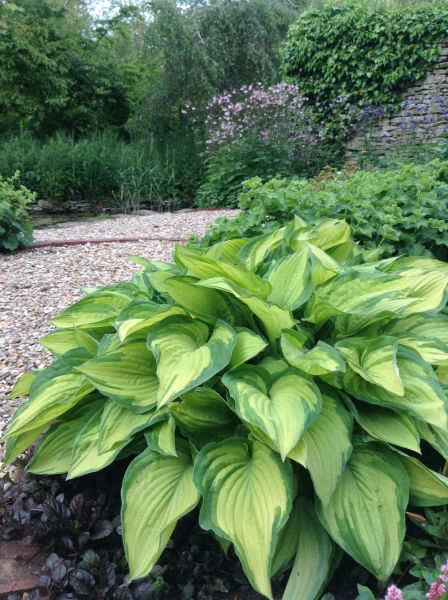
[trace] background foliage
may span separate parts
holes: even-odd
[[[29,244],[33,242],[32,230],[28,220],[28,214],[26,210],[26,205],[30,202],[35,199],[35,194],[31,193],[28,189],[19,183],[19,172],[16,172],[13,176],[5,180],[0,175],[0,251],[10,251]]]
[[[282,71],[298,84],[302,92],[309,100],[318,117],[334,122],[334,133],[341,135],[341,127],[348,125],[357,115],[358,109],[366,105],[382,106],[385,111],[398,107],[400,93],[425,75],[436,62],[439,55],[438,44],[446,39],[448,12],[446,3],[426,3],[411,7],[388,5],[372,6],[368,3],[347,2],[343,4],[329,4],[304,12],[289,30],[287,40],[283,50]]]

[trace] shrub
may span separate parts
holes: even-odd
[[[387,110],[398,108],[401,102],[400,95],[406,88],[423,78],[436,63],[440,53],[439,44],[445,41],[448,15],[446,2],[438,3],[426,3],[417,7],[372,7],[354,2],[343,4],[331,4],[304,12],[290,28],[283,52],[283,70],[300,88],[302,93],[307,96],[318,119],[332,123],[330,130],[333,135],[340,136],[342,127],[350,124],[353,115],[347,109],[347,104],[355,108],[370,104],[383,107]],[[348,103],[340,103],[336,100],[342,96]]]
[[[35,199],[35,195],[22,185],[19,184],[19,172],[16,172],[11,178],[3,179],[0,175],[0,251],[5,250],[11,251],[23,246],[33,244],[32,228],[28,221],[28,216],[25,206]]]
[[[344,170],[325,169],[322,176],[310,181],[302,180],[274,179],[264,184],[258,177],[244,183],[239,205],[244,211],[233,219],[220,218],[208,231],[202,242],[205,247],[220,240],[226,240],[242,236],[251,237],[277,228],[296,215],[306,220],[329,218],[347,219],[357,239],[372,248],[380,245],[385,255],[403,252],[418,254],[431,253],[439,259],[448,260],[448,214],[447,209],[448,187],[448,162],[436,159],[424,165],[402,164],[394,170],[357,170],[352,163]]]
[[[282,83],[266,88],[260,84],[253,86],[243,86],[240,90],[214,97],[208,105],[205,126],[207,132],[205,181],[199,189],[195,201],[197,206],[236,206],[241,183],[257,174],[265,180],[275,176],[309,175],[317,172],[316,164],[322,167],[322,143],[324,139],[324,129],[315,125],[310,109],[305,106],[306,98],[300,97],[298,86]],[[192,112],[195,107],[186,107],[185,112]]]
[[[442,313],[447,299],[448,265],[430,258],[393,258],[377,262],[377,252],[366,251],[351,239],[348,223],[329,218],[310,226],[297,217],[290,224],[267,235],[219,243],[206,251],[177,247],[172,264],[132,257],[145,268],[129,282],[92,290],[52,320],[58,329],[41,340],[57,360],[43,369],[20,377],[11,396],[30,395],[14,416],[6,433],[6,462],[11,461],[44,431],[27,470],[37,474],[66,473],[70,479],[99,470],[125,456],[136,454],[125,475],[122,488],[123,539],[132,580],[145,576],[155,565],[180,517],[200,505],[200,526],[212,530],[224,548],[233,544],[253,588],[272,600],[270,577],[294,565],[284,598],[314,599],[340,560],[342,549],[382,581],[387,580],[402,552],[407,506],[436,506],[448,503],[448,480],[436,471],[447,457],[448,401],[441,385],[447,382],[448,316]]]

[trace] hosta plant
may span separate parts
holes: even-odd
[[[447,298],[448,264],[427,257],[395,257],[384,260],[353,242],[347,222],[328,219],[309,225],[297,217],[285,227],[252,239],[235,239],[198,250],[177,246],[173,264],[132,257],[144,269],[130,282],[85,290],[86,296],[53,319],[56,329],[41,341],[57,358],[50,366],[20,377],[12,396],[30,395],[13,418],[6,435],[6,461],[11,461],[42,434],[27,470],[37,474],[67,473],[69,479],[100,470],[114,461],[133,455],[122,485],[123,539],[132,580],[146,576],[156,564],[179,519],[198,505],[200,525],[218,539],[225,551],[232,544],[253,587],[272,600],[270,578],[293,567],[283,600],[315,600],[345,552],[384,582],[400,560],[405,534],[406,508],[448,504],[448,479],[436,471],[448,456],[448,402],[443,387],[448,381],[448,316],[444,312]],[[421,455],[421,447],[434,448],[436,459]]]

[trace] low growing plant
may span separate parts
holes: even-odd
[[[447,209],[448,187],[448,162],[436,159],[424,165],[404,163],[392,170],[356,170],[351,163],[340,171],[326,169],[321,176],[311,180],[299,179],[274,179],[265,183],[257,177],[245,182],[239,200],[239,207],[245,211],[232,219],[220,218],[207,232],[201,244],[205,247],[218,241],[241,237],[251,237],[280,227],[296,215],[306,220],[325,218],[347,219],[357,239],[371,248],[381,246],[386,256],[395,252],[417,254],[430,253],[442,260],[448,260],[448,216]]]
[[[6,433],[6,463],[21,454],[43,431],[27,471],[38,474],[68,473],[69,479],[100,470],[126,456],[135,455],[123,479],[121,519],[131,582],[147,575],[156,564],[179,519],[198,505],[200,527],[211,531],[226,551],[232,543],[253,588],[272,600],[270,577],[293,567],[283,600],[315,600],[345,551],[380,580],[386,581],[400,559],[405,535],[405,511],[410,507],[440,506],[448,503],[448,479],[437,471],[447,458],[448,402],[443,386],[448,382],[448,316],[444,312],[447,299],[448,264],[430,258],[396,257],[378,261],[378,251],[367,251],[353,241],[347,222],[328,218],[310,226],[297,217],[284,227],[253,239],[236,239],[198,250],[177,246],[173,264],[132,257],[144,269],[129,282],[85,290],[87,295],[53,319],[57,329],[41,340],[57,359],[46,368],[23,375],[16,384],[12,396],[30,395],[14,416]]]
[[[3,179],[0,175],[0,251],[13,251],[20,247],[32,244],[33,242],[32,229],[26,209],[26,205],[35,199],[35,194],[19,183],[19,172],[17,171],[11,178]]]

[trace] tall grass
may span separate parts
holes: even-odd
[[[93,204],[118,203],[123,211],[130,211],[139,207],[143,201],[158,210],[190,205],[202,177],[203,166],[193,139],[186,137],[166,137],[162,139],[137,140],[129,142],[120,139],[112,131],[104,131],[78,140],[66,133],[59,133],[46,141],[38,141],[27,132],[0,141],[0,175],[7,178],[19,169],[21,183],[36,193],[38,198],[47,200],[57,207],[62,207],[71,200],[88,200]]]

